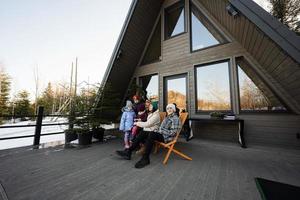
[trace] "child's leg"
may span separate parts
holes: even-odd
[[[130,134],[131,136],[130,131],[126,131],[124,135],[124,139],[125,149],[127,149],[131,146],[129,144],[130,138]]]
[[[133,142],[134,137],[136,137],[131,133],[133,132],[129,132],[129,146],[131,146]]]

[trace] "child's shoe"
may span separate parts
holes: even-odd
[[[131,160],[131,151],[130,151],[127,149],[123,150],[124,151],[120,150],[117,150],[116,153],[120,156],[127,160]]]

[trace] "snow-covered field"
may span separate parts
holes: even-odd
[[[0,138],[12,137],[30,135],[34,135],[35,129],[35,127],[22,127],[18,128],[0,128]],[[0,150],[25,146],[33,145],[33,141],[34,139],[33,137],[30,137],[26,138],[16,139],[4,140],[0,140]],[[40,139],[40,144],[44,144],[44,146],[58,144],[63,144],[64,142],[64,135],[63,133],[61,134],[46,136],[41,136]],[[41,134],[51,133],[58,132],[62,132],[69,127],[67,126],[69,125],[56,125],[54,126],[42,126]],[[64,123],[68,122],[67,118],[59,118],[52,122],[50,117],[45,117],[47,118],[44,118],[42,123],[45,124],[51,124],[58,123],[56,124]],[[14,123],[8,122],[0,126],[4,126],[27,125],[33,125],[37,122],[33,121],[24,121],[20,122],[20,121]],[[106,129],[114,128],[117,126],[114,124],[110,125],[103,125],[102,127]]]
[[[34,135],[35,129],[35,127],[22,127],[20,128],[0,128],[0,138],[10,137],[21,136],[30,135]],[[13,139],[7,140],[0,140],[0,150],[3,149],[13,148],[18,147],[32,145],[33,143],[33,137],[28,137],[30,138]],[[42,129],[41,134],[49,133],[60,132],[64,131],[68,126],[69,125],[56,125],[54,126],[43,126]],[[43,143],[48,143],[56,141],[64,141],[64,134],[57,134],[59,135],[41,136],[40,141],[41,145]],[[59,118],[55,121],[51,121],[51,118],[44,118],[43,120],[43,124],[56,123],[63,123],[68,122],[66,118]],[[23,122],[9,123],[4,124],[0,126],[28,125],[34,125],[36,121],[21,121]]]

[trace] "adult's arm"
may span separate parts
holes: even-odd
[[[152,127],[160,122],[160,117],[158,112],[155,112],[151,118],[150,116],[149,120],[148,118],[146,122],[136,122],[136,125],[143,128],[148,128]]]

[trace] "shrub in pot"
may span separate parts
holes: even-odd
[[[76,128],[76,132],[78,136],[78,144],[81,145],[88,145],[92,143],[92,134],[88,127],[79,127],[81,128]]]
[[[77,139],[78,138],[76,132],[76,130],[72,129],[66,129],[65,131],[64,129],[65,135],[65,143],[70,143],[72,141]]]
[[[94,115],[89,118],[89,123],[91,127],[93,137],[96,139],[97,139],[101,142],[103,141],[104,133],[105,129],[101,127],[101,123],[104,121],[102,119],[98,118]]]
[[[105,129],[101,127],[92,127],[92,136],[96,139],[97,139],[101,142],[102,142],[104,137],[104,133]]]

